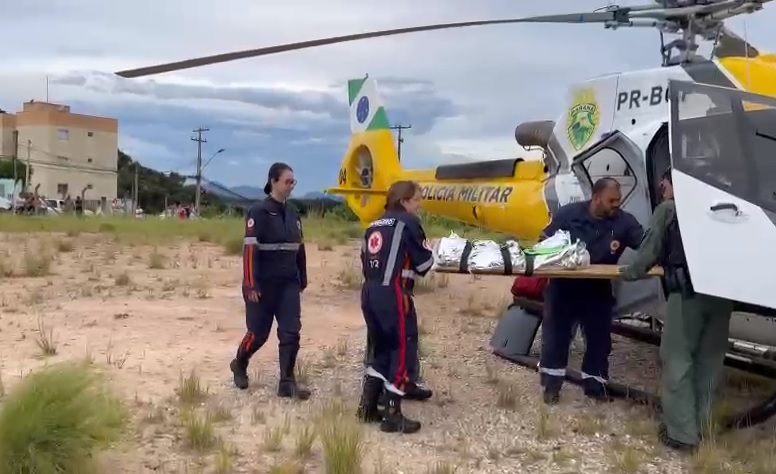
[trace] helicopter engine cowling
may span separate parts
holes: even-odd
[[[518,144],[526,148],[533,147],[539,147],[546,150],[546,149],[556,123],[552,120],[544,120],[542,121],[531,121],[522,123],[517,126],[515,130],[515,137]]]

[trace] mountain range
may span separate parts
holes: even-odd
[[[210,193],[227,200],[242,200],[253,201],[262,199],[266,196],[261,188],[250,186],[241,186],[229,187],[217,182],[203,179],[202,186],[206,192]],[[301,196],[293,196],[297,199],[310,200],[328,200],[340,202],[345,201],[342,197],[321,192],[309,192]]]

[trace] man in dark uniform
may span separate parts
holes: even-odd
[[[412,296],[415,278],[426,274],[433,266],[433,255],[420,222],[416,214],[421,198],[419,185],[410,181],[400,181],[393,184],[388,192],[386,214],[370,225],[365,234],[361,255],[364,280],[361,297],[363,312],[369,336],[373,345],[373,354],[366,371],[363,392],[357,416],[364,421],[381,421],[381,430],[387,432],[413,433],[420,429],[420,422],[404,418],[401,409],[401,402],[409,383],[408,367],[414,355],[409,350],[408,342],[418,335],[417,317]],[[386,409],[382,414],[378,412],[378,398],[384,388]]]
[[[626,281],[645,278],[649,269],[657,263],[663,267],[665,288],[668,294],[660,351],[662,366],[662,396],[663,420],[659,432],[659,439],[665,446],[684,451],[693,451],[710,426],[712,399],[720,377],[728,344],[729,326],[733,303],[728,300],[695,293],[689,273],[674,204],[670,167],[663,175],[662,185],[664,201],[655,208],[650,227],[634,262],[621,270]]]
[[[264,190],[268,197],[250,209],[246,217],[245,238],[243,256],[243,292],[246,310],[247,331],[230,366],[234,376],[234,384],[241,389],[247,389],[249,382],[247,372],[249,359],[267,341],[275,317],[278,325],[280,379],[277,394],[281,397],[309,398],[311,392],[297,383],[294,371],[300,345],[301,315],[301,294],[307,286],[306,255],[300,216],[286,201],[296,184],[291,167],[282,163],[274,163],[270,169],[268,182]]]
[[[598,401],[611,401],[605,386],[608,379],[608,359],[611,348],[611,325],[615,301],[610,281],[597,279],[550,279],[545,292],[544,316],[542,323],[542,349],[540,365],[540,376],[544,391],[544,403],[557,404],[566,372],[573,324],[579,320],[586,341],[582,369],[585,395]],[[559,230],[569,231],[574,242],[578,239],[585,243],[590,256],[591,264],[616,264],[626,247],[637,249],[643,236],[643,228],[634,216],[620,209],[621,197],[620,185],[614,178],[606,177],[594,182],[591,200],[568,204],[558,210],[543,233],[544,238],[549,237]]]

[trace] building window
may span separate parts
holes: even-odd
[[[89,137],[93,137],[94,133],[95,132],[89,131],[87,133],[88,138]]]
[[[58,129],[58,139],[61,140],[65,141],[69,140],[69,130],[67,129]]]
[[[68,195],[68,189],[69,187],[67,183],[60,183],[58,184],[57,185],[57,193],[60,195],[64,196]]]
[[[70,159],[69,158],[65,156],[59,155],[56,157],[60,160],[66,161]]]
[[[87,160],[88,163],[92,163],[93,161],[93,160],[90,156]]]

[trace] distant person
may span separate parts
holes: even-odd
[[[63,209],[64,207],[64,212],[67,214],[74,212],[74,202],[70,195],[68,194],[65,199]]]
[[[295,379],[295,368],[300,345],[301,317],[301,294],[307,286],[306,252],[304,245],[301,218],[287,202],[296,184],[293,171],[286,163],[274,163],[269,170],[267,183],[264,189],[267,198],[250,208],[246,217],[243,257],[243,294],[245,303],[247,331],[230,365],[236,387],[247,390],[249,383],[247,369],[250,357],[265,344],[272,328],[273,320],[277,318],[280,379],[277,392],[278,397],[308,399],[312,393],[304,387]]]
[[[81,197],[82,196],[77,196],[75,200],[75,212],[78,217],[81,217],[83,214],[83,201]]]
[[[426,274],[433,266],[433,255],[417,214],[421,200],[421,190],[417,183],[410,181],[397,181],[388,189],[386,211],[383,217],[373,222],[365,232],[361,250],[362,270],[364,277],[361,295],[362,310],[367,327],[368,339],[372,343],[373,353],[364,377],[362,394],[357,414],[358,418],[365,422],[380,422],[382,432],[414,433],[421,429],[421,423],[407,418],[402,414],[401,403],[411,385],[409,370],[415,356],[410,342],[418,337],[418,323],[413,297],[414,279]],[[385,409],[381,414],[378,409],[378,399],[385,390]]]

